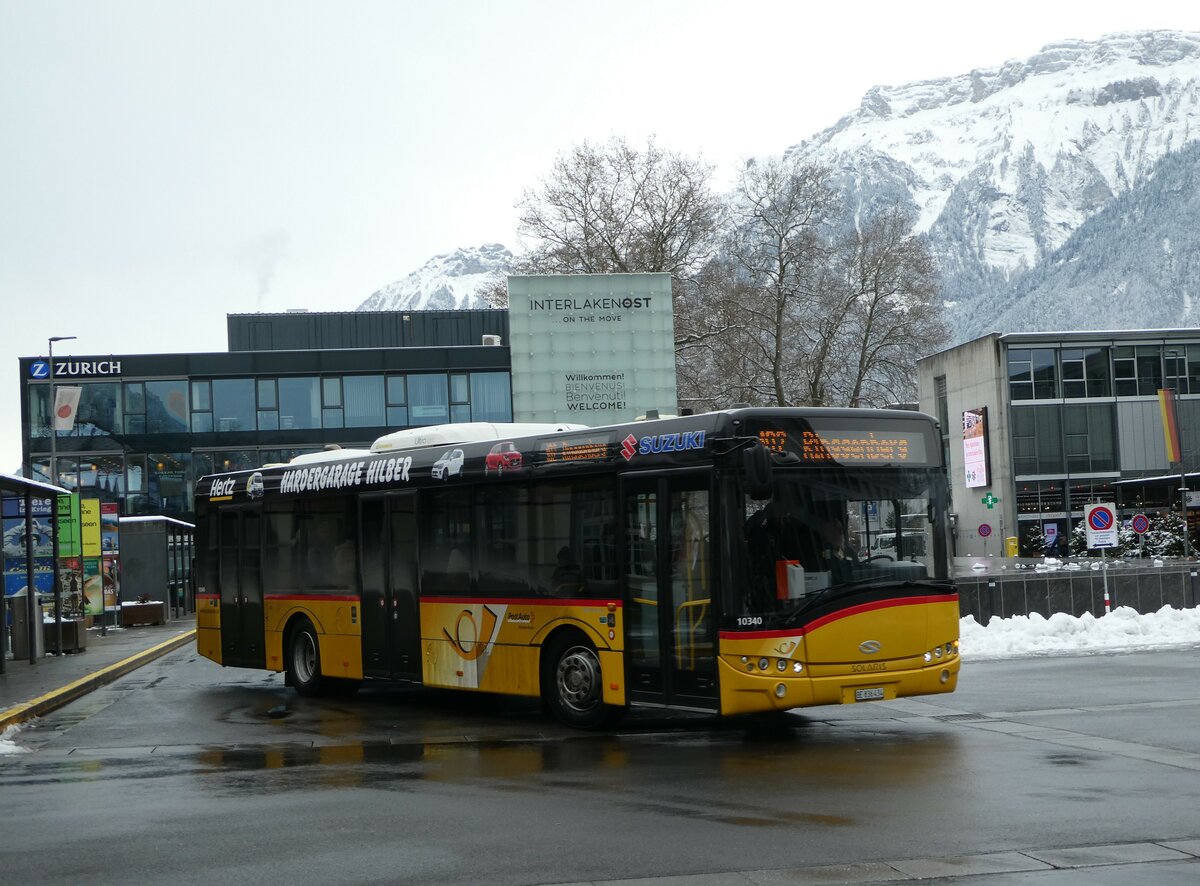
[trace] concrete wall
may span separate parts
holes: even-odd
[[[1011,469],[1007,399],[1007,370],[1000,365],[1001,352],[998,334],[990,334],[949,351],[923,358],[918,364],[919,402],[921,411],[937,416],[935,378],[946,377],[949,421],[949,454],[948,474],[952,498],[951,512],[955,514],[955,553],[960,556],[1003,555],[1003,536],[1016,534],[1015,494]],[[984,487],[966,488],[963,455],[962,411],[987,406],[990,483]],[[989,492],[1001,500],[990,510],[980,500]],[[992,528],[992,534],[986,538],[979,534],[979,526],[985,523]]]

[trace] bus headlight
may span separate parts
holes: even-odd
[[[787,668],[787,662],[783,659],[779,659],[777,662],[777,670],[781,672],[785,671]]]
[[[787,693],[787,686],[783,683],[778,683],[775,688],[775,693],[776,697],[781,699],[785,697]]]
[[[941,646],[934,648],[934,656],[939,659],[942,657],[943,653],[942,647]]]
[[[793,672],[798,674],[802,672],[803,668],[803,664],[798,661],[792,663],[792,668]]]
[[[932,662],[932,652],[925,652],[923,657],[925,662]]]

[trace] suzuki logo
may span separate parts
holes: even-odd
[[[621,453],[628,462],[637,453],[637,439],[630,433],[622,442]]]
[[[876,640],[868,640],[861,643],[858,648],[863,654],[873,654],[879,652],[881,649],[881,643]]]

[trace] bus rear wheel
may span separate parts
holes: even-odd
[[[595,648],[584,636],[573,633],[559,634],[550,644],[543,648],[542,669],[542,693],[545,706],[559,720],[569,726],[588,729],[597,728],[615,721],[624,713],[624,708],[604,704],[602,672]]]
[[[319,644],[317,634],[310,621],[301,618],[288,633],[286,661],[288,681],[301,696],[317,696],[325,690],[325,682],[321,675]]]

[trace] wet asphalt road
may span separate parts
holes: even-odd
[[[1200,831],[1200,648],[1143,654],[965,663],[959,691],[950,696],[804,711],[761,721],[723,722],[693,715],[635,712],[616,731],[591,735],[566,729],[543,717],[536,704],[388,687],[369,688],[349,699],[300,699],[275,674],[221,669],[188,649],[178,651],[24,728],[17,739],[30,753],[0,757],[0,881],[30,883],[546,883],[694,876],[690,882],[770,882],[772,872],[835,865],[1146,842],[1195,841]],[[1194,882],[1200,866],[1164,863],[1150,882]],[[1043,883],[1034,874],[1000,882]]]

